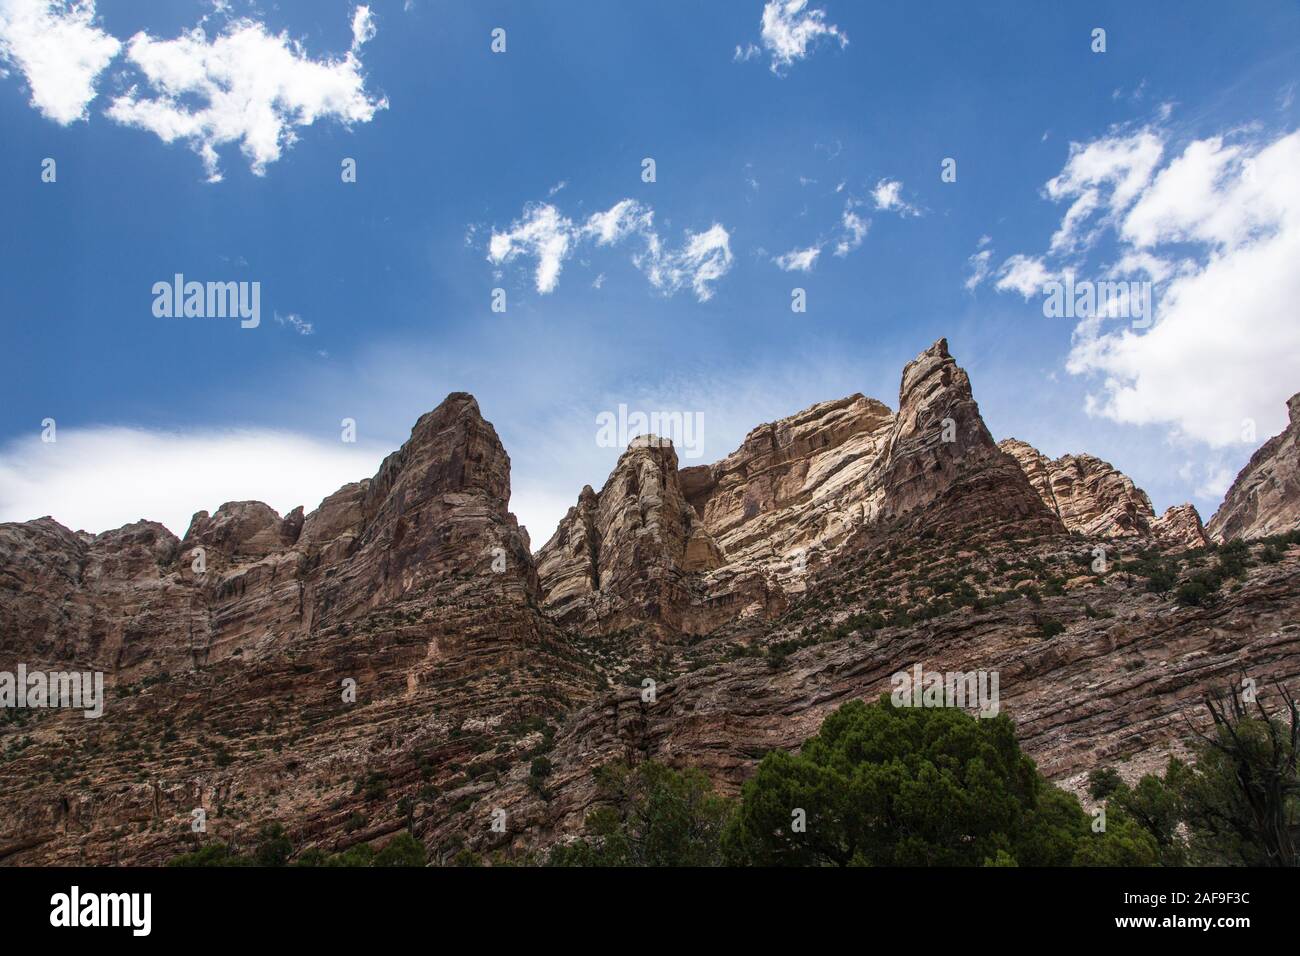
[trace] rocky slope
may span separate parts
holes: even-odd
[[[1278,563],[1254,566],[1242,584],[1210,608],[1185,608],[1154,592],[1122,562],[1104,574],[1087,573],[1091,550],[1051,536],[978,556],[935,540],[894,555],[861,555],[815,586],[774,629],[738,628],[704,642],[686,668],[676,673],[648,672],[657,683],[653,702],[633,687],[606,694],[569,719],[550,756],[555,768],[545,800],[520,780],[510,780],[491,798],[517,822],[507,835],[482,831],[469,837],[478,851],[523,854],[575,836],[598,797],[590,768],[610,760],[650,760],[704,768],[724,792],[735,793],[767,750],[796,748],[817,730],[825,716],[847,700],[889,693],[891,674],[920,663],[926,671],[998,672],[1001,711],[1015,719],[1019,740],[1047,776],[1083,795],[1089,768],[1117,766],[1127,779],[1162,770],[1169,754],[1186,757],[1187,728],[1204,724],[1203,695],[1250,677],[1263,686],[1300,683],[1300,547],[1292,546]],[[973,585],[979,597],[930,619],[908,618],[898,609],[922,607],[955,577]],[[1185,574],[1206,562],[1191,557],[1175,562]],[[884,594],[889,605],[883,614],[870,610]]]
[[[106,672],[107,713],[96,721],[63,710],[6,711],[0,772],[0,857],[25,862],[160,862],[195,838],[189,823],[196,808],[207,811],[209,835],[235,834],[244,822],[272,816],[292,820],[296,835],[335,849],[398,831],[416,814],[373,798],[404,781],[427,796],[420,810],[449,818],[463,791],[486,786],[499,761],[537,746],[546,720],[591,697],[597,678],[537,608],[540,594],[527,539],[508,510],[509,458],[471,396],[455,393],[416,424],[406,445],[385,460],[374,478],[342,488],[305,519],[298,511],[283,520],[260,502],[233,503],[196,515],[183,541],[145,521],[98,536],[72,534],[48,519],[0,528],[0,669],[97,669]]]
[[[1206,529],[1213,540],[1254,539],[1300,528],[1300,392],[1288,400],[1289,423],[1283,432],[1267,441],[1255,453],[1229,489],[1224,501]]]
[[[195,516],[183,540],[147,520],[98,535],[71,532],[49,519],[0,526],[0,669],[102,670],[109,700],[97,721],[66,710],[4,710],[0,723],[0,863],[156,863],[212,839],[245,845],[265,822],[283,823],[296,848],[337,850],[409,830],[443,863],[465,846],[522,859],[577,830],[595,795],[590,771],[606,760],[654,758],[704,767],[724,789],[734,789],[769,748],[797,746],[839,702],[884,690],[892,672],[919,662],[929,669],[998,670],[1004,710],[1018,722],[1023,743],[1051,777],[1070,783],[1100,761],[1145,770],[1179,747],[1203,691],[1249,674],[1264,683],[1300,677],[1300,546],[1260,542],[1227,585],[1202,607],[1180,607],[1171,588],[1218,562],[1190,505],[1154,517],[1144,495],[1109,465],[1079,455],[1054,464],[1020,443],[997,446],[980,418],[968,378],[940,340],[904,369],[897,412],[858,394],[755,428],[738,450],[713,465],[680,469],[672,446],[647,436],[632,442],[599,492],[587,487],[535,560],[509,508],[509,457],[472,397],[457,392],[417,422],[408,441],[371,478],[343,487],[309,514],[236,501]],[[1285,476],[1294,430],[1266,445],[1237,483],[1251,486],[1250,527],[1294,526],[1295,485],[1250,475]],[[544,754],[554,771],[539,779],[533,760]]]

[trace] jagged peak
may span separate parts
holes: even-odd
[[[627,450],[643,448],[675,448],[671,438],[663,437],[650,433],[646,433],[632,438],[628,443]]]

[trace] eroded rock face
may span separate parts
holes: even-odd
[[[1265,442],[1256,452],[1232,484],[1222,504],[1207,526],[1209,537],[1218,542],[1234,539],[1254,539],[1300,529],[1300,392],[1288,400],[1289,423],[1283,432]]]
[[[1189,549],[1204,547],[1207,542],[1199,514],[1190,503],[1170,507],[1157,519],[1148,496],[1125,475],[1103,460],[1087,454],[1067,455],[1052,461],[1028,443],[1012,438],[999,442],[997,446],[1016,461],[1045,505],[1059,516],[1067,530],[1092,538],[1115,538],[1153,535],[1169,545],[1180,545]]]
[[[955,534],[963,527],[997,525],[1006,537],[1021,533],[1045,533],[1061,531],[1060,521],[1044,505],[1017,464],[997,447],[982,419],[967,375],[950,356],[946,339],[941,339],[906,366],[900,387],[899,408],[874,488],[875,509],[868,508],[868,521],[874,512],[881,517],[896,518],[924,511],[924,523],[929,532]]]
[[[283,816],[302,838],[335,849],[363,840],[383,839],[406,824],[383,818],[360,830],[342,823],[374,812],[355,784],[373,774],[446,788],[448,808],[476,786],[459,768],[479,755],[475,728],[495,728],[514,741],[541,737],[528,722],[566,710],[591,695],[597,675],[569,652],[559,631],[538,610],[539,589],[527,537],[508,510],[509,458],[472,397],[458,392],[418,421],[408,442],[385,461],[374,478],[340,489],[308,517],[298,509],[283,518],[258,502],[235,502],[195,516],[184,542],[149,521],[97,535],[74,534],[50,519],[0,526],[0,670],[102,670],[108,699],[99,721],[64,710],[24,710],[12,731],[0,724],[6,746],[25,738],[32,747],[0,746],[0,861],[13,855],[20,862],[160,862],[184,848],[185,827],[172,824],[203,806],[215,819],[228,801],[249,799],[261,815]],[[49,776],[52,761],[65,758],[76,747],[75,774]]]
[[[1202,730],[1208,722],[1202,698],[1239,682],[1243,673],[1294,685],[1300,678],[1300,586],[1300,548],[1292,547],[1280,564],[1253,568],[1243,587],[1208,610],[1183,609],[1113,575],[1036,606],[1023,599],[996,608],[957,613],[930,623],[830,637],[793,653],[777,667],[755,655],[696,669],[659,683],[656,702],[648,705],[634,689],[622,688],[603,695],[573,716],[555,742],[552,799],[540,800],[521,780],[511,780],[491,798],[520,825],[508,835],[474,834],[470,838],[479,848],[521,850],[548,846],[577,835],[598,794],[589,768],[612,760],[653,760],[704,769],[722,791],[735,794],[768,750],[799,748],[834,709],[853,698],[874,701],[891,690],[891,675],[919,663],[930,672],[996,672],[999,676],[999,710],[1013,719],[1021,745],[1047,777],[1084,795],[1087,771],[1099,766],[1119,767],[1127,779],[1163,771],[1170,753],[1186,759],[1190,725]],[[789,637],[789,631],[749,631],[725,636],[762,645]],[[1066,633],[1044,640],[1038,621],[1046,616],[1066,623]],[[1007,548],[989,555],[991,560],[1024,557],[1024,549]],[[858,610],[851,600],[833,615],[846,618]],[[1033,553],[1045,561],[1055,547],[1048,543]]]
[[[537,558],[546,608],[560,623],[606,632],[640,621],[660,622],[687,633],[705,633],[736,618],[781,613],[791,596],[804,591],[807,573],[875,526],[907,519],[923,520],[934,534],[974,524],[997,525],[1005,533],[1061,530],[1058,519],[1044,507],[1017,466],[997,448],[982,421],[967,378],[940,339],[903,370],[898,416],[878,401],[858,395],[820,404],[751,431],[739,449],[717,463],[677,470],[675,456],[630,447],[599,494],[586,489]]]
[[[283,518],[262,502],[227,502],[212,515],[199,511],[180,542],[160,524],[143,521],[97,535],[73,534],[50,519],[0,526],[0,565],[10,585],[0,603],[0,623],[9,642],[23,634],[22,648],[134,676],[133,666],[146,663],[169,672],[285,643],[317,627],[351,619],[378,605],[415,598],[429,589],[487,575],[518,602],[535,603],[540,594],[526,535],[508,511],[509,460],[492,426],[484,421],[472,396],[457,392],[417,422],[406,445],[385,460],[375,478],[341,488],[308,517],[298,508]]]
[[[640,436],[631,442],[599,494],[585,487],[576,507],[571,509],[538,557],[539,574],[546,585],[552,611],[557,621],[599,631],[616,630],[637,621],[660,622],[677,629],[681,626],[681,608],[689,601],[682,579],[688,567],[707,566],[715,549],[683,497],[676,454],[670,442],[654,436]]]
[[[1159,539],[1167,543],[1181,546],[1190,549],[1206,547],[1208,540],[1199,513],[1193,505],[1186,503],[1181,505],[1172,506],[1151,524],[1151,532]]]
[[[754,429],[738,450],[713,465],[680,469],[672,446],[645,438],[632,443],[599,493],[587,487],[535,561],[509,507],[509,457],[472,397],[458,392],[418,421],[408,442],[370,478],[341,488],[308,515],[241,501],[195,516],[183,541],[147,520],[94,536],[46,520],[0,525],[0,668],[103,669],[109,697],[99,721],[65,710],[28,711],[0,723],[0,864],[157,864],[208,839],[246,849],[263,823],[281,822],[297,850],[377,846],[407,828],[443,863],[464,847],[514,853],[542,850],[578,830],[596,798],[592,769],[609,760],[650,758],[703,768],[723,790],[735,791],[767,749],[797,747],[838,704],[888,690],[891,673],[918,662],[932,670],[994,670],[1001,675],[1001,709],[1015,720],[1022,744],[1049,777],[1069,785],[1100,764],[1155,771],[1180,746],[1200,695],[1249,673],[1263,686],[1300,680],[1300,546],[1248,564],[1243,578],[1205,607],[1185,608],[1124,567],[1154,547],[1186,579],[1205,558],[1184,553],[1202,531],[1194,508],[1178,505],[1156,520],[1139,507],[1146,498],[1097,460],[1072,456],[1066,482],[1029,446],[992,443],[966,378],[940,340],[904,371],[898,413],[856,394]],[[1251,521],[1295,506],[1295,486],[1257,480]],[[1108,564],[1067,531],[1064,518],[1115,530]],[[554,770],[539,785],[532,759],[545,752]],[[207,836],[189,830],[194,808],[208,811]],[[1263,459],[1295,457],[1280,435]],[[640,694],[646,678],[657,682],[655,701]],[[505,810],[505,833],[489,826]]]
[[[1147,534],[1157,518],[1148,496],[1125,475],[1107,462],[1087,454],[1067,455],[1052,461],[1027,443],[1014,439],[1006,439],[998,445],[1016,460],[1045,504],[1059,516],[1067,529],[1091,537],[1118,537]]]

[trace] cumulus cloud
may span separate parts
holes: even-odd
[[[1114,263],[1098,270],[1108,277],[1140,277],[1154,284],[1158,305],[1151,328],[1119,327],[1107,320],[1085,319],[1077,324],[1066,369],[1098,383],[1087,399],[1087,411],[1121,423],[1165,425],[1173,437],[1221,448],[1240,442],[1252,422],[1259,439],[1279,431],[1286,423],[1285,400],[1300,388],[1300,326],[1293,306],[1300,298],[1300,160],[1300,131],[1270,136],[1243,132],[1173,144],[1164,131],[1147,128],[1072,146],[1065,170],[1046,185],[1048,198],[1071,200],[1045,257],[1019,254],[1003,263],[997,287],[1031,295],[1056,272],[1080,269],[1082,252],[1107,235],[1115,245]]]
[[[210,182],[221,181],[217,147],[236,142],[258,176],[298,139],[294,128],[309,126],[321,119],[332,119],[347,125],[370,122],[377,111],[388,107],[387,99],[367,93],[359,53],[362,46],[376,34],[369,7],[358,6],[352,18],[353,44],[344,56],[313,59],[288,33],[270,34],[262,23],[244,17],[228,23],[223,31],[211,39],[201,25],[174,39],[162,40],[141,31],[130,39],[126,58],[145,78],[145,90],[136,84],[114,99],[106,114],[119,123],[149,131],[168,143],[179,141],[189,144],[201,157]]]
[[[736,47],[734,60],[745,61],[767,52],[770,57],[770,70],[779,76],[796,61],[806,58],[823,41],[838,42],[841,48],[848,45],[848,37],[836,25],[827,23],[825,11],[818,9],[807,9],[808,0],[768,0],[763,9],[760,22],[760,35],[761,47],[752,43]]]
[[[1051,242],[1052,253],[1065,253],[1091,244],[1098,231],[1116,223],[1118,219],[1147,186],[1162,156],[1164,144],[1155,131],[1144,129],[1133,134],[1105,137],[1087,144],[1071,143],[1069,157],[1063,171],[1045,185],[1046,195],[1055,201],[1072,200]]]
[[[359,56],[362,46],[377,34],[370,8],[361,4],[352,11],[350,48],[344,56],[314,59],[286,33],[270,34],[262,23],[246,17],[231,20],[211,39],[205,27],[210,17],[175,39],[159,39],[143,31],[131,37],[125,48],[125,66],[117,78],[131,84],[112,101],[104,115],[119,123],[151,132],[167,143],[185,142],[199,154],[210,182],[221,181],[217,148],[236,142],[258,176],[297,140],[296,129],[329,118],[347,125],[369,122],[388,102],[367,92]],[[59,3],[54,0],[0,0],[0,59],[20,68],[32,92],[32,105],[48,118],[63,125],[85,118],[100,76],[123,48],[122,42],[96,26],[94,0]],[[227,5],[217,4],[214,13],[228,17]]]
[[[634,258],[634,262],[644,271],[652,285],[669,296],[689,285],[700,302],[711,300],[713,293],[711,285],[727,273],[733,262],[729,233],[721,224],[715,223],[709,229],[698,233],[687,230],[682,248],[675,250],[662,250],[658,236],[652,233],[649,237],[646,252]]]
[[[903,183],[899,180],[881,179],[871,193],[876,209],[884,211],[893,211],[904,217],[914,217],[920,215],[920,211],[914,206],[903,200],[902,193]]]
[[[540,294],[548,294],[556,289],[564,261],[585,241],[600,247],[616,246],[632,238],[640,240],[643,248],[631,258],[655,288],[670,296],[688,285],[702,302],[713,297],[712,284],[726,274],[733,262],[728,231],[719,223],[700,233],[687,231],[680,249],[666,249],[654,225],[654,208],[633,199],[624,199],[602,212],[595,213],[577,224],[548,202],[527,204],[522,215],[503,231],[492,230],[488,246],[488,261],[499,266],[523,257],[535,260],[535,287]]]
[[[64,126],[87,117],[87,106],[97,96],[95,86],[100,75],[121,49],[121,42],[95,25],[96,12],[93,0],[65,4],[49,0],[0,0],[0,59],[22,71],[31,94],[31,105],[49,119]]]
[[[0,449],[0,521],[24,521],[49,515],[71,529],[101,532],[141,519],[157,520],[179,536],[184,534],[195,511],[212,511],[228,500],[262,500],[283,514],[301,504],[309,511],[344,484],[372,475],[389,448],[340,442],[337,435],[320,438],[268,430],[173,433],[136,428],[104,427],[88,429],[59,428],[56,443],[44,444],[37,438],[18,440]]]
[[[796,249],[775,257],[773,261],[784,271],[795,271],[810,272],[821,252],[821,245],[815,245],[804,249]]]

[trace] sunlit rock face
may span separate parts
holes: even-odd
[[[1300,392],[1288,400],[1289,424],[1280,434],[1271,438],[1259,448],[1232,484],[1222,504],[1207,526],[1207,532],[1213,540],[1254,539],[1300,529]]]

